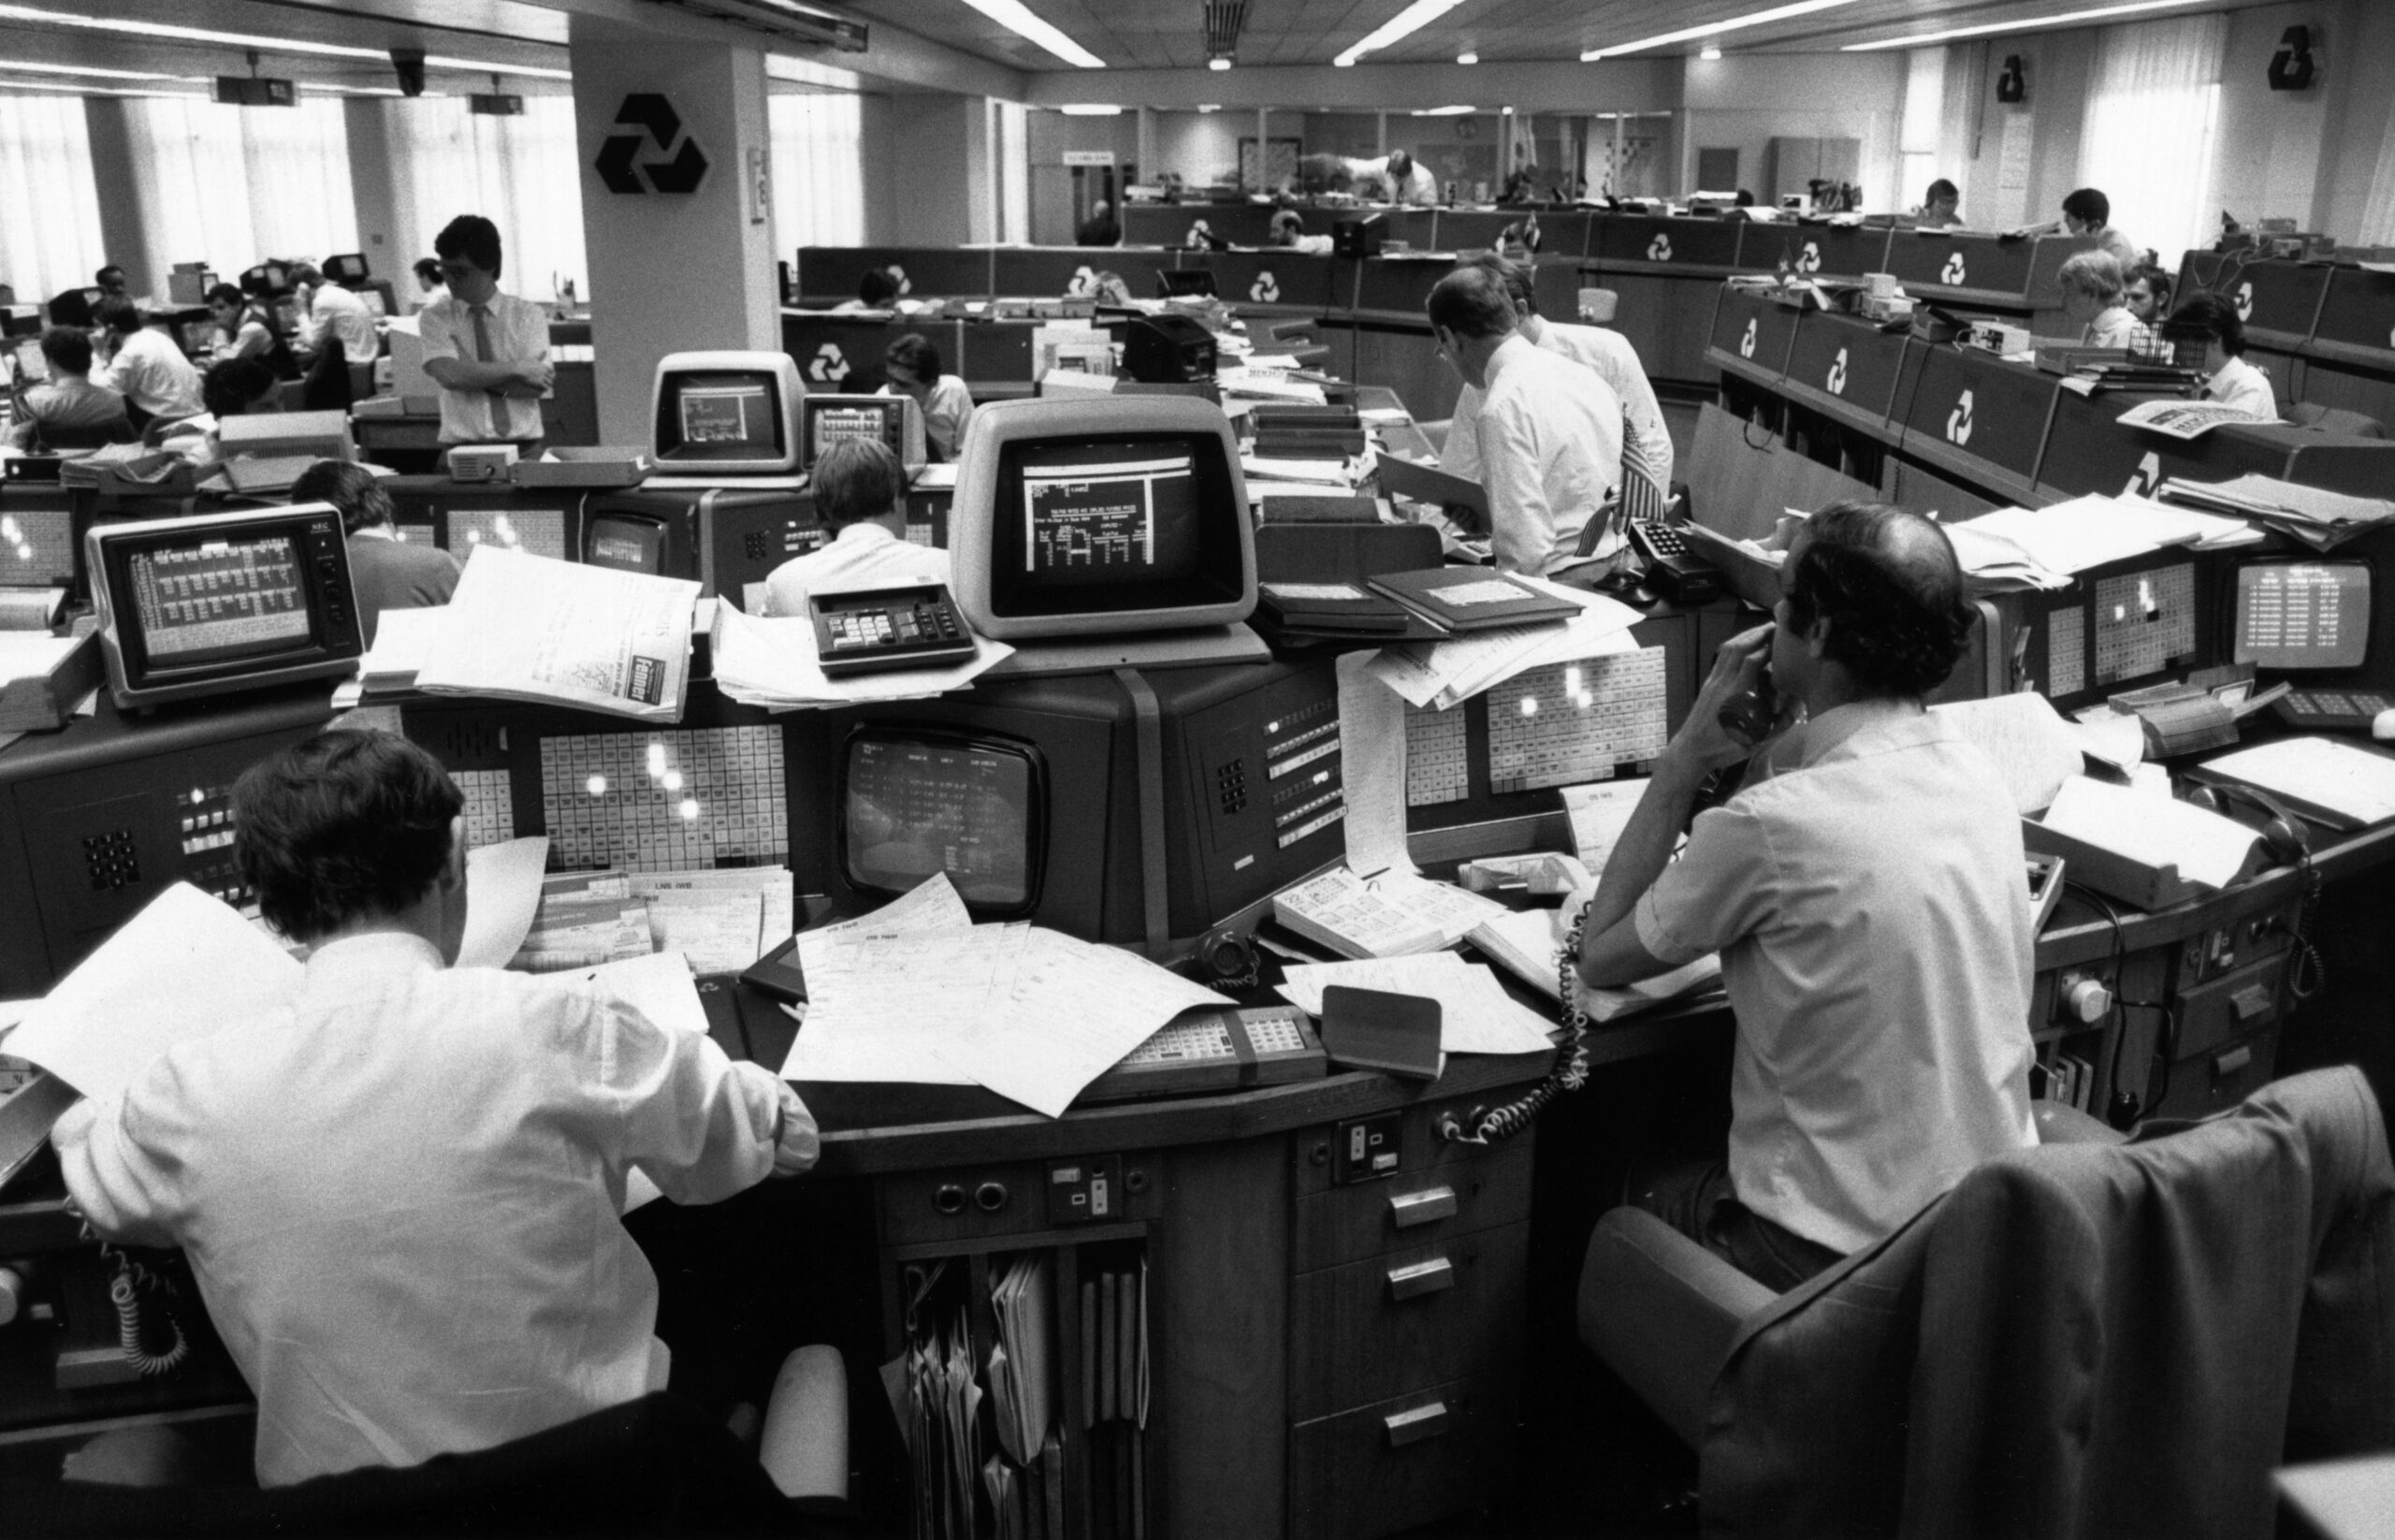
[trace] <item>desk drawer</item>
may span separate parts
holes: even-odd
[[[1292,1431],[1288,1471],[1291,1540],[1369,1540],[1459,1511],[1495,1494],[1511,1475],[1518,1372],[1510,1369],[1445,1383],[1336,1417],[1301,1424]]]
[[[1424,1386],[1517,1362],[1522,1354],[1529,1226],[1526,1222],[1299,1276],[1294,1282],[1290,1328],[1292,1350],[1291,1411],[1295,1422],[1322,1417]]]
[[[1488,1151],[1467,1146],[1446,1146],[1471,1155],[1386,1180],[1342,1187],[1298,1199],[1294,1252],[1296,1271],[1304,1272],[1378,1256],[1397,1249],[1428,1245],[1452,1236],[1528,1220],[1531,1212],[1531,1148],[1509,1143]]]
[[[958,1244],[1073,1227],[1073,1222],[1052,1213],[1048,1192],[1054,1168],[1082,1170],[1099,1162],[1119,1161],[1120,1191],[1110,1194],[1105,1222],[1154,1219],[1161,1212],[1162,1172],[1154,1151],[1037,1162],[998,1163],[887,1175],[876,1182],[881,1241],[883,1245]]]

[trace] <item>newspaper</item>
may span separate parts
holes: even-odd
[[[425,692],[496,696],[580,708],[654,721],[678,722],[683,710],[689,663],[689,632],[700,584],[544,559],[486,543],[474,547],[436,634],[423,655],[414,682]]]

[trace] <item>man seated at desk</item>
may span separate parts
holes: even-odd
[[[912,396],[922,410],[931,458],[943,463],[954,462],[976,406],[966,383],[958,376],[944,372],[942,356],[936,344],[920,333],[908,332],[891,341],[885,349],[884,370],[887,383],[878,393]]]
[[[835,442],[820,455],[810,483],[819,521],[835,535],[823,547],[782,564],[767,577],[764,615],[806,617],[809,593],[950,582],[949,552],[907,540],[905,496],[907,476],[898,458],[878,440],[852,439]]]
[[[2243,324],[2232,301],[2224,297],[2206,292],[2192,295],[2180,304],[2169,319],[2169,334],[2200,334],[2205,339],[2205,355],[2201,367],[2208,377],[2202,392],[2202,399],[2248,413],[2263,423],[2280,420],[2273,384],[2268,373],[2246,360]]]
[[[2143,254],[2126,236],[2110,225],[2111,204],[2107,195],[2096,188],[2080,188],[2068,195],[2062,202],[2060,220],[2010,232],[2021,237],[2057,234],[2095,237],[2099,242],[2098,249],[2112,254],[2125,274],[2141,265]]]
[[[1579,970],[1588,984],[1628,984],[1718,951],[1736,1024],[1728,1155],[1633,1178],[1630,1198],[1772,1288],[1784,1290],[1893,1231],[1982,1160],[2037,1143],[2027,1081],[2034,939],[2015,804],[1993,764],[1923,707],[1962,653],[1967,626],[1960,568],[1944,532],[1912,513],[1860,501],[1831,506],[1808,519],[1786,559],[1775,620],[1726,642],[1682,727],[1666,748],[1583,916]],[[1758,693],[1797,722],[1751,756],[1744,787],[1724,806],[1697,815],[1680,860],[1670,854],[1707,777],[1750,755],[1720,717]]]
[[[1464,267],[1439,281],[1425,306],[1441,356],[1482,399],[1471,429],[1481,482],[1487,489],[1494,560],[1504,571],[1545,576],[1611,552],[1602,542],[1585,557],[1578,551],[1583,531],[1604,510],[1621,477],[1623,414],[1620,399],[1594,370],[1535,345],[1519,334],[1517,312],[1504,279],[1485,268]]]
[[[99,383],[122,395],[134,426],[145,429],[153,418],[173,419],[196,415],[203,410],[199,373],[167,334],[146,326],[141,310],[131,300],[119,296],[102,300],[95,313],[106,339],[107,363]]]
[[[7,442],[16,450],[52,453],[129,441],[136,436],[123,396],[89,379],[94,353],[88,335],[77,328],[52,326],[42,333],[38,345],[50,373],[49,381],[25,392],[18,420],[9,427]]]
[[[342,521],[352,585],[367,647],[374,644],[382,613],[387,609],[443,606],[450,603],[462,572],[458,559],[435,545],[408,544],[399,539],[392,499],[371,472],[357,463],[326,459],[308,467],[292,485],[289,496],[293,503],[327,502],[338,511]]]
[[[213,1323],[259,1402],[254,1463],[261,1486],[491,1447],[662,1388],[669,1356],[655,1336],[658,1280],[618,1219],[635,1165],[677,1202],[713,1202],[816,1160],[815,1123],[790,1086],[758,1066],[733,1063],[709,1038],[663,1026],[603,985],[455,966],[467,923],[463,796],[435,759],[397,734],[330,730],[252,766],[232,793],[237,857],[269,923],[314,947],[296,1000],[265,1019],[177,1045],[120,1093],[71,1109],[53,1132],[70,1197],[98,1232],[120,1242],[184,1248]]]

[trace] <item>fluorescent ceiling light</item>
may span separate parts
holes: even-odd
[[[82,95],[99,94],[130,97],[175,97],[202,101],[211,100],[209,94],[195,92],[133,88],[117,88],[54,80],[0,79],[0,94],[28,91],[47,92]]]
[[[1719,44],[1709,44],[1700,50],[1699,58],[1709,62],[1720,60],[1722,56],[1722,51]]]
[[[1195,110],[1201,114],[1212,113],[1221,110],[1220,104],[1199,104]]]
[[[1216,57],[1210,60],[1208,67],[1214,72],[1227,71],[1233,67],[1233,61],[1225,57]]]
[[[1622,44],[1609,45],[1580,53],[1582,63],[1710,36],[1714,35],[1761,25],[1828,10],[1856,2],[1852,0],[1800,0],[1728,20],[1678,30]]]
[[[1362,54],[1388,47],[1460,4],[1463,0],[1414,0],[1401,12],[1334,58],[1334,65],[1351,67]]]
[[[1455,62],[1460,65],[1475,65],[1479,61],[1476,52],[1466,51],[1458,55]]]
[[[208,78],[91,66],[70,65],[0,59],[0,71],[26,74],[76,76],[134,80],[162,80],[182,82],[202,82]]]
[[[388,61],[387,50],[226,32],[111,17],[89,16],[11,4],[0,4],[0,21],[100,31],[151,39],[198,42],[279,52]],[[428,67],[569,80],[570,71],[428,54]]]
[[[2024,21],[1980,24],[1847,46],[1841,51],[1865,51],[1898,48],[1910,49],[1952,40],[2015,31],[2051,29],[2115,17],[2209,3],[2209,0],[2128,0],[2125,3]]]
[[[1467,105],[1448,105],[1428,109],[1413,109],[1409,115],[1418,117],[1445,117],[1468,115],[1477,110],[1474,107]]]
[[[1069,104],[1061,106],[1057,109],[1065,115],[1085,117],[1110,117],[1122,115],[1124,109],[1118,105],[1096,104]]]
[[[1020,0],[963,0],[972,8],[1066,62],[1081,68],[1105,68],[1105,63],[1053,25],[1031,12]]]

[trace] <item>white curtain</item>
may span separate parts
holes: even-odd
[[[999,191],[1000,221],[996,238],[1003,242],[1027,242],[1031,240],[1029,211],[1029,166],[1027,141],[1027,109],[1023,104],[999,101],[996,113],[997,141],[995,146]]]
[[[395,282],[402,281],[407,264],[433,254],[433,237],[457,215],[480,213],[499,226],[503,249],[502,289],[543,302],[558,298],[569,283],[582,299],[590,297],[583,228],[573,104],[568,95],[526,96],[521,116],[473,115],[461,96],[383,101],[403,237],[414,242],[391,264]]]
[[[84,286],[106,260],[82,98],[72,95],[0,95],[0,283],[14,288],[20,303],[37,303],[66,288]]]
[[[2390,114],[2380,146],[2357,241],[2363,245],[2395,245],[2395,112]]]
[[[854,94],[776,94],[768,97],[775,247],[780,254],[809,245],[863,245],[864,239],[864,165],[861,98]]]
[[[127,115],[149,248],[163,262],[205,261],[228,279],[260,260],[272,257],[313,257],[356,252],[358,241],[341,104],[333,98],[303,97],[296,108],[240,108],[188,97],[151,97],[128,101]]]
[[[1929,182],[1941,177],[1955,180],[1940,168],[1941,134],[1946,95],[1946,54],[1942,47],[1910,51],[1898,138],[1899,185],[1890,207],[1909,209],[1923,201]]]
[[[2164,269],[2175,270],[2185,250],[2205,243],[2214,215],[2214,150],[2220,72],[2228,28],[2227,17],[2215,14],[2105,28],[2099,31],[2083,133],[2080,183],[2103,190],[2112,203],[2112,224],[2139,247],[2156,249]]]

